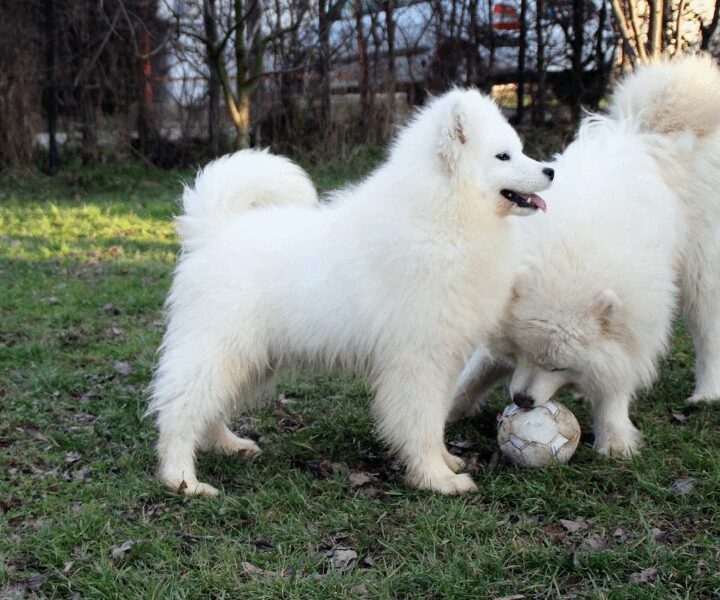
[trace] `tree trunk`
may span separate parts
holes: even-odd
[[[468,36],[469,44],[467,44],[467,68],[466,85],[477,85],[477,66],[478,44],[477,36],[478,32],[478,27],[477,16],[479,5],[479,0],[470,0],[468,11],[469,11],[469,27]]]
[[[520,24],[519,41],[518,64],[517,96],[516,117],[516,123],[521,124],[524,114],[526,71],[526,66],[527,28],[527,0],[521,0],[520,5]]]
[[[718,24],[718,19],[720,12],[720,0],[715,0],[713,7],[713,14],[710,23],[706,26],[701,26],[701,34],[702,38],[700,46],[701,50],[707,50],[712,36],[716,29]]]
[[[250,16],[244,14],[244,5],[243,0],[234,0],[235,21],[238,26],[235,33],[235,41],[234,45],[236,69],[236,102],[232,101],[232,95],[226,100],[233,105],[230,108],[231,116],[236,130],[235,149],[248,148],[250,144],[249,135],[250,109],[249,94],[246,93],[247,62],[248,58],[245,43],[245,31],[250,29],[249,24],[245,22]]]
[[[533,121],[536,126],[545,123],[545,98],[546,76],[544,61],[544,55],[545,51],[544,42],[544,34],[542,26],[542,16],[544,9],[543,0],[536,0],[536,16],[535,23],[537,51],[536,61],[537,83],[537,87],[533,99]]]
[[[361,0],[353,0],[353,6],[355,14],[355,28],[358,57],[358,87],[360,96],[361,108],[361,124],[366,127],[369,123],[369,114],[370,110],[369,103],[368,75],[367,50],[362,19],[362,5]]]
[[[395,0],[385,0],[385,6],[384,4],[387,37],[388,53],[388,62],[387,66],[388,74],[387,90],[390,100],[390,106],[394,120],[395,116],[395,103],[396,81],[395,48],[395,18],[394,14],[395,4]]]
[[[208,83],[208,143],[210,152],[213,157],[217,156],[221,153],[220,142],[221,133],[220,114],[220,81],[212,54],[217,51],[216,0],[203,0],[203,13],[206,42],[206,62],[209,74]]]
[[[581,104],[584,98],[583,67],[582,57],[584,42],[584,0],[573,0],[573,23],[572,58],[573,100],[572,112],[574,121],[579,121],[581,113]]]
[[[318,20],[319,42],[319,62],[318,69],[320,80],[320,106],[319,123],[322,131],[327,131],[331,122],[331,98],[330,75],[330,56],[329,33],[330,26],[329,17],[329,9],[327,0],[319,0],[318,5],[319,15]]]
[[[153,112],[152,65],[150,57],[150,41],[148,32],[144,24],[148,18],[148,0],[139,0],[138,5],[140,21],[138,25],[138,75],[139,79],[138,92],[138,105],[137,126],[140,148],[140,152],[145,156],[151,153],[155,139]]]
[[[662,41],[663,9],[663,0],[650,0],[650,18],[648,40],[648,53],[650,58],[658,58],[662,52]]]
[[[239,91],[239,96],[233,121],[236,131],[236,149],[240,150],[245,149],[250,147],[250,95],[249,91]]]
[[[56,136],[57,114],[57,101],[55,55],[55,39],[54,6],[53,0],[45,0],[45,19],[46,53],[45,83],[46,87],[46,111],[49,149],[47,170],[54,175],[59,169],[60,164]]]

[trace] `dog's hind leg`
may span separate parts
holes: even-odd
[[[683,283],[683,291],[684,311],[688,328],[692,336],[696,354],[695,367],[696,381],[693,395],[686,401],[690,404],[702,402],[720,401],[720,266],[720,250],[715,261],[706,261],[702,264],[688,266]]]
[[[453,369],[444,372],[435,364],[428,364],[416,359],[415,364],[410,359],[402,364],[385,365],[382,375],[376,383],[376,392],[373,406],[379,432],[382,438],[387,441],[406,466],[408,483],[417,488],[434,490],[447,495],[473,491],[477,488],[469,475],[454,473],[463,466],[462,461],[449,454],[444,442],[444,427],[452,403],[453,381],[448,376]]]
[[[254,442],[237,437],[225,427],[238,396],[249,397],[254,379],[252,366],[244,367],[253,363],[222,354],[219,348],[211,348],[206,345],[195,344],[182,347],[169,345],[163,353],[153,384],[153,401],[149,411],[156,413],[159,433],[157,447],[159,462],[158,477],[169,489],[189,495],[218,495],[218,490],[211,485],[198,481],[195,470],[195,455],[198,450],[213,449],[225,452],[242,452],[248,455],[260,453]]]

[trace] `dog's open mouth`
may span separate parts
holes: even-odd
[[[522,208],[526,208],[539,209],[546,212],[546,204],[542,198],[534,193],[526,194],[507,189],[504,189],[499,192],[503,197]]]

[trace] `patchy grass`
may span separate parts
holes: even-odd
[[[658,384],[637,403],[634,418],[647,436],[648,447],[640,457],[625,463],[595,457],[586,438],[571,464],[527,473],[496,460],[493,413],[505,403],[499,395],[488,413],[450,429],[447,438],[469,462],[481,492],[452,499],[406,489],[399,470],[373,435],[365,386],[351,377],[307,374],[286,382],[257,414],[239,417],[235,427],[260,439],[265,454],[251,463],[230,458],[202,457],[200,467],[203,478],[225,490],[220,498],[187,499],[169,494],[154,480],[153,423],[143,419],[144,391],[161,334],[160,315],[176,250],[170,218],[181,179],[190,174],[127,169],[71,172],[52,179],[29,176],[0,177],[0,438],[2,469],[0,480],[0,597],[165,598],[243,597],[248,598],[491,598],[500,597],[707,598],[720,596],[720,529],[717,512],[720,495],[720,411],[714,406],[691,411],[682,404],[692,388],[692,347],[680,324]],[[369,158],[359,170],[356,165],[315,167],[313,173],[322,188],[356,176],[373,161]],[[591,429],[585,405],[571,403],[585,431]]]

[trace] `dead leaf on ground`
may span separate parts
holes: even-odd
[[[693,477],[689,477],[687,478],[681,479],[674,482],[672,486],[672,490],[676,493],[680,495],[686,495],[693,491],[699,481]]]
[[[74,561],[66,561],[63,566],[62,572],[67,575],[71,570],[74,564]]]
[[[105,335],[108,337],[120,337],[124,335],[124,329],[118,326],[113,325],[105,330]]]
[[[654,526],[651,530],[651,536],[653,540],[658,541],[662,540],[665,536],[666,535],[665,531],[659,528],[655,527]]]
[[[653,567],[643,569],[643,570],[639,572],[631,574],[630,580],[635,583],[647,583],[655,579],[655,577],[657,574],[657,568]]]
[[[119,545],[112,548],[111,553],[111,559],[114,561],[118,561],[124,558],[127,553],[129,552],[133,545],[133,540],[126,540]]]
[[[588,547],[594,550],[601,550],[607,547],[607,541],[601,536],[597,534],[591,534],[584,540],[584,544]]]
[[[566,536],[566,530],[561,525],[557,523],[553,523],[542,528],[543,534],[557,544],[561,542]]]
[[[350,483],[350,487],[353,488],[361,487],[366,484],[374,480],[376,478],[373,474],[362,471],[350,471],[348,478]]]
[[[368,553],[359,561],[359,566],[362,568],[369,568],[373,567],[376,564],[374,559],[372,555]]]
[[[45,575],[39,574],[33,574],[24,581],[25,585],[30,591],[34,592],[40,589],[47,578]]]
[[[273,577],[281,576],[288,577],[292,576],[292,571],[289,567],[280,572],[266,570],[256,566],[249,562],[243,561],[241,564],[243,575],[250,577],[254,576]]]
[[[463,438],[457,438],[449,443],[449,445],[455,448],[462,449],[469,449],[473,447],[474,443],[470,441]]]
[[[570,533],[572,533],[589,528],[589,524],[584,517],[579,517],[576,519],[559,519],[560,524]]]
[[[673,412],[672,415],[673,420],[674,420],[680,423],[684,423],[687,419],[688,418],[685,414],[676,412]]]
[[[333,569],[343,572],[351,569],[358,556],[357,552],[347,547],[342,546],[338,546],[327,553]]]
[[[496,450],[491,457],[489,462],[488,465],[488,469],[491,470],[495,470],[497,467],[499,463],[501,455],[500,453],[501,452]]]
[[[64,458],[65,462],[69,464],[79,461],[82,457],[82,456],[79,452],[73,451],[69,451],[71,452],[66,452]]]
[[[367,587],[365,583],[359,583],[351,588],[351,592],[356,596],[364,598],[370,598],[369,593]]]
[[[125,361],[116,361],[114,364],[114,370],[122,376],[126,376],[129,375],[132,369],[131,365]]]
[[[497,597],[493,600],[521,600],[527,597],[523,594],[515,594],[513,595],[505,596],[501,597]]]

